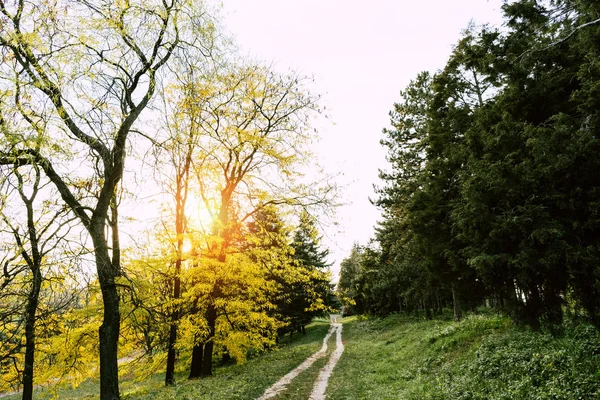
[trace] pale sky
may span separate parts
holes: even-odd
[[[302,73],[314,75],[316,91],[323,95],[323,105],[327,107],[330,120],[318,126],[321,138],[318,150],[320,163],[328,173],[343,172],[339,182],[343,186],[341,202],[348,203],[337,211],[337,226],[325,227],[325,244],[331,251],[330,261],[334,263],[332,270],[336,281],[341,260],[349,255],[353,242],[364,244],[373,236],[375,225],[381,214],[369,201],[368,197],[374,197],[373,184],[379,184],[378,169],[386,166],[385,151],[379,143],[382,129],[389,125],[388,112],[399,98],[399,93],[420,71],[427,70],[433,72],[443,68],[454,45],[471,20],[479,24],[488,23],[498,26],[501,22],[501,0],[372,0],[368,1],[348,0],[223,0],[223,12],[227,31],[233,34],[243,53],[274,64],[282,70],[293,69]]]

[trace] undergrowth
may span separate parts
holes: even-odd
[[[448,320],[425,321],[420,319],[397,315],[381,319],[371,318],[363,319],[355,318],[346,322],[344,328],[346,351],[331,379],[328,390],[328,399],[396,399],[475,400],[600,399],[600,333],[591,326],[583,324],[566,324],[560,336],[554,336],[549,333],[537,332],[515,326],[506,317],[490,314],[469,316],[459,322]]]

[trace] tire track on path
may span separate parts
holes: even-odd
[[[324,394],[327,386],[328,380],[333,370],[344,350],[342,339],[342,324],[337,322],[338,315],[332,315],[330,328],[323,340],[323,344],[321,349],[309,357],[296,368],[284,376],[278,381],[267,389],[257,400],[265,400],[270,399],[287,389],[287,387],[291,382],[295,378],[301,373],[312,366],[315,362],[326,355],[327,349],[327,342],[333,333],[336,332],[336,349],[331,355],[329,361],[320,371],[310,396],[310,400],[325,400]]]
[[[256,400],[265,400],[270,399],[285,390],[291,381],[302,372],[309,368],[313,363],[324,356],[327,350],[327,342],[335,329],[332,324],[323,340],[323,344],[321,349],[309,357],[296,368],[284,376],[278,381],[267,389],[262,396]]]
[[[344,350],[344,346],[342,340],[342,324],[335,323],[331,325],[336,328],[336,350],[332,353],[328,362],[321,370],[312,390],[309,400],[325,400],[325,393],[329,379],[335,366],[341,357]]]

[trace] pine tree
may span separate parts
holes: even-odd
[[[316,221],[304,210],[300,217],[299,225],[294,233],[292,245],[293,251],[293,257],[297,269],[309,279],[292,285],[290,317],[293,329],[305,332],[305,326],[316,316],[323,313],[331,302],[333,291],[333,286],[330,282],[328,270],[329,265],[326,259],[329,253],[329,249],[321,250],[320,246],[321,238],[315,225]],[[313,298],[317,301],[308,301]]]

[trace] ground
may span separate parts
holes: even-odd
[[[125,379],[121,385],[124,400],[209,399],[213,400],[286,399],[360,400],[364,399],[509,400],[547,400],[600,399],[600,333],[593,327],[581,321],[568,320],[560,332],[536,332],[515,325],[507,318],[483,309],[480,314],[468,316],[460,322],[454,322],[449,314],[427,322],[422,316],[395,315],[384,318],[353,316],[344,319],[342,325],[338,325],[339,319],[331,325],[328,319],[315,320],[307,329],[307,335],[297,334],[278,349],[249,359],[244,365],[229,365],[217,368],[214,378],[187,381],[183,370],[175,387],[164,388],[164,374],[158,373],[150,379],[139,382]],[[88,381],[76,389],[58,389],[54,394],[60,399],[97,399],[98,381]],[[295,369],[297,373],[278,391],[268,391]],[[47,390],[43,393],[38,392],[38,398],[54,393]],[[12,395],[1,400],[17,400],[19,396]],[[310,365],[303,364],[312,356],[314,360]],[[322,351],[325,337],[326,349]]]

